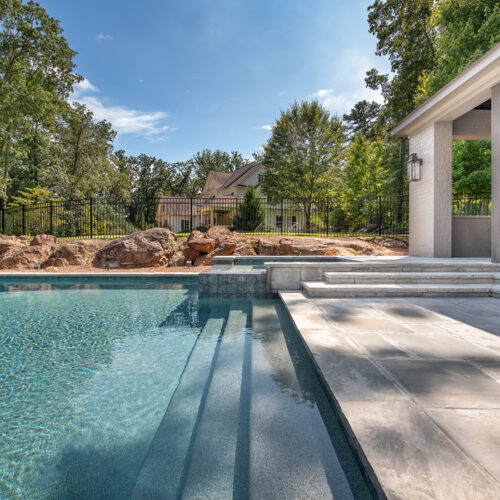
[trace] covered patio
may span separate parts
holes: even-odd
[[[415,161],[415,179],[409,186],[410,208],[410,255],[417,257],[491,257],[492,262],[500,262],[500,43],[493,48],[467,68],[444,87],[395,126],[392,131],[393,136],[409,137],[409,152]],[[452,216],[452,143],[453,139],[478,140],[491,140],[492,154],[492,205],[491,216]]]

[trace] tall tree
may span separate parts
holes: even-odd
[[[302,206],[306,220],[306,232],[310,231],[311,217],[314,200],[331,194],[340,184],[340,167],[344,164],[347,138],[346,127],[337,116],[333,116],[316,101],[293,104],[290,109],[283,111],[273,127],[272,135],[264,148],[263,162],[266,172],[262,188],[264,193],[272,199],[287,198],[295,198]]]
[[[107,121],[95,121],[92,113],[81,104],[75,103],[65,111],[58,121],[51,146],[54,160],[48,169],[46,176],[46,182],[52,191],[64,198],[83,198],[110,195],[115,182],[122,182],[126,183],[126,179],[119,180],[120,173],[110,159],[112,151],[112,145],[116,134]]]
[[[360,134],[368,138],[373,138],[377,135],[376,125],[382,110],[382,105],[375,102],[370,102],[363,100],[355,104],[355,105],[349,114],[344,114],[343,119],[347,122],[351,135]]]
[[[2,0],[0,4],[0,160],[1,164],[0,189],[0,198],[7,196],[7,189],[10,179],[10,168],[16,157],[20,155],[32,163],[34,169],[39,160],[38,150],[42,141],[41,136],[55,125],[55,118],[72,90],[74,84],[82,78],[72,72],[75,66],[73,60],[76,53],[69,47],[58,21],[48,15],[45,9],[32,0],[25,2],[21,0]],[[31,147],[25,143],[28,136],[33,138]],[[31,156],[27,156],[27,151],[31,151]]]
[[[437,34],[435,43],[436,59],[436,65],[429,71],[424,71],[421,78],[421,100],[430,96],[451,80],[455,76],[500,41],[500,3],[496,0],[436,0],[431,20],[434,30]]]

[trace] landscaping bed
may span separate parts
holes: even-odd
[[[116,239],[57,240],[53,235],[38,235],[33,238],[0,235],[0,271],[37,269],[60,272],[88,272],[98,270],[116,271],[133,269],[137,271],[198,271],[213,264],[213,256],[253,256],[257,255],[272,256],[344,256],[367,255],[377,256],[406,255],[408,251],[408,238],[376,236],[362,237],[311,237],[274,235],[250,236],[235,232],[219,226],[214,226],[205,233],[194,231],[187,237],[178,237],[175,233],[163,228],[153,228]]]

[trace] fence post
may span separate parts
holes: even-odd
[[[22,208],[22,234],[25,235],[25,206],[23,203]]]
[[[283,215],[283,197],[281,200],[281,223],[280,227],[281,231],[281,235],[283,235],[283,222],[284,224]]]
[[[193,230],[193,197],[191,197],[190,200],[190,232],[194,231]]]
[[[90,238],[93,239],[93,200],[91,197],[90,202]]]
[[[379,199],[378,216],[379,236],[381,236],[382,232],[382,196],[379,195]]]
[[[50,234],[53,235],[53,201],[50,201]]]
[[[330,197],[327,197],[327,214],[326,231],[326,235],[329,236],[329,203]]]
[[[0,206],[2,213],[2,234],[5,234],[5,218],[6,204],[6,200],[2,198],[0,198]]]

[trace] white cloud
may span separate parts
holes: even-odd
[[[120,134],[133,134],[146,136],[150,142],[160,142],[164,139],[160,136],[167,131],[174,131],[162,122],[169,116],[164,112],[160,111],[146,112],[133,109],[123,106],[105,104],[104,100],[88,94],[99,92],[99,89],[92,84],[89,80],[85,79],[83,81],[75,85],[73,94],[70,99],[70,102],[77,101],[87,107],[94,115],[97,120],[105,120],[111,123],[113,128]]]
[[[381,63],[384,67],[384,61],[370,57],[354,49],[349,49],[338,54],[332,67],[330,88],[321,89],[314,92],[312,96],[320,101],[320,103],[333,113],[342,114],[350,111],[354,105],[361,100],[374,101],[379,103],[383,103],[383,98],[380,92],[367,88],[365,82],[366,72],[371,68],[375,66],[380,67]],[[342,91],[337,90],[341,86]]]
[[[271,124],[266,124],[268,125],[264,125],[260,127],[260,129],[265,130],[271,130],[273,129],[273,125]]]
[[[160,123],[167,117],[166,113],[160,111],[152,112],[145,112],[132,109],[122,106],[107,106],[98,98],[91,96],[84,96],[78,100],[87,106],[93,113],[97,120],[105,120],[110,122],[115,130],[120,134],[135,134],[149,136],[154,136],[167,131],[169,127]]]
[[[332,89],[321,89],[314,93],[313,97],[318,99],[323,106],[333,113],[342,115],[341,114],[349,112],[358,101],[364,100],[382,103],[383,101],[382,95],[377,91],[366,88],[359,88],[347,93],[337,93]]]
[[[113,38],[111,35],[103,34],[99,34],[96,36],[96,40],[98,41],[109,40]]]
[[[90,81],[85,78],[82,81],[74,85],[74,89],[73,94],[74,96],[78,96],[86,93],[93,92],[99,92],[98,88],[93,85]]]

